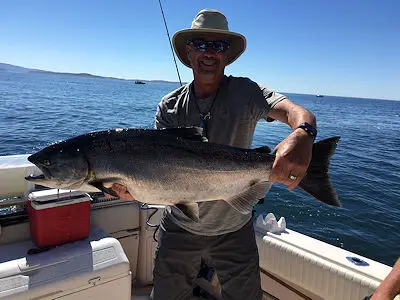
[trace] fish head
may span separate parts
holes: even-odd
[[[52,188],[79,189],[86,181],[89,176],[89,164],[83,152],[78,145],[70,144],[66,145],[62,142],[47,147],[29,156],[28,160],[39,168],[43,174],[38,176],[27,176],[26,180],[36,184]]]

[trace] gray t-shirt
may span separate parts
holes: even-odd
[[[164,97],[159,104],[157,108],[155,127],[159,129],[176,127],[197,126],[202,125],[200,114],[210,113],[210,118],[204,122],[207,138],[211,142],[244,148],[250,148],[257,122],[261,119],[266,119],[269,112],[276,104],[286,98],[285,96],[261,86],[247,78],[229,76],[225,75],[215,96],[196,101],[193,91],[192,83],[182,86]],[[165,217],[171,219],[174,223],[192,233],[202,235],[218,235],[235,231],[244,226],[251,219],[251,214],[244,215],[236,211],[224,201],[199,202],[199,212],[200,222],[196,223],[192,221],[174,206],[167,206],[165,212]],[[208,100],[212,103],[204,103]]]

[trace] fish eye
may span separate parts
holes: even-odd
[[[46,159],[42,161],[43,164],[47,166],[50,166],[51,164],[50,160]]]

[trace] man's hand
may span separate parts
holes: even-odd
[[[270,182],[278,182],[287,186],[290,191],[299,184],[305,175],[307,169],[311,160],[312,154],[313,138],[308,135],[303,129],[296,129],[275,147],[276,157],[271,171]]]
[[[118,196],[121,200],[135,200],[135,198],[130,194],[125,186],[120,184],[114,183],[111,188]]]

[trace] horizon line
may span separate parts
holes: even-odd
[[[118,77],[98,75],[84,72],[82,73],[64,72],[39,69],[26,67],[21,66],[8,63],[0,62],[0,66],[2,64],[27,70],[32,71],[55,74],[64,75],[76,76],[85,77],[93,77],[101,79],[110,79],[128,81],[133,81],[137,80],[149,82],[155,82],[176,83],[181,83],[178,81],[173,81],[158,79],[141,79],[137,78],[131,79]],[[323,94],[305,93],[292,92],[288,91],[284,92],[279,91],[279,93],[286,94],[310,95],[320,95],[328,97],[340,97],[361,99],[372,100],[395,101],[400,101],[400,99],[378,98],[372,98],[356,96],[332,95]],[[182,85],[189,83],[187,82],[182,82]]]

